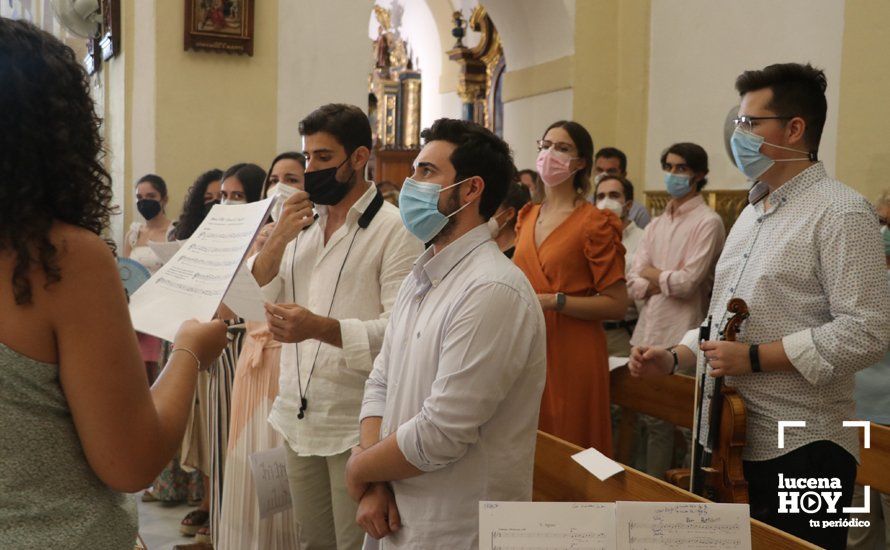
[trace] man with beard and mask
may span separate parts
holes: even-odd
[[[598,209],[611,211],[620,218],[623,227],[622,236],[622,244],[625,249],[625,275],[629,276],[635,253],[642,239],[644,232],[631,218],[630,213],[634,200],[634,189],[632,183],[622,176],[605,172],[597,177],[594,192],[595,203]],[[641,300],[631,300],[624,320],[606,321],[602,322],[606,333],[609,356],[628,357],[630,352],[630,339],[642,308],[645,302]]]
[[[756,184],[749,195],[750,201],[733,226],[717,265],[709,311],[714,321],[713,337],[725,326],[728,300],[739,297],[747,303],[749,314],[736,341],[699,341],[697,329],[667,344],[675,347],[634,347],[629,367],[636,376],[666,375],[679,368],[707,370],[706,397],[713,392],[715,378],[721,377],[743,397],[747,414],[747,439],[742,455],[752,517],[828,549],[845,549],[847,534],[843,509],[851,504],[860,448],[859,430],[842,425],[854,417],[854,381],[856,372],[874,364],[885,352],[890,338],[890,297],[878,221],[873,208],[860,194],[828,175],[817,154],[827,113],[825,72],[808,65],[784,63],[742,73],[735,82],[741,101],[731,145],[738,169]],[[811,513],[781,500],[789,495],[778,480],[827,480],[840,485],[832,506],[823,506]],[[781,430],[780,421],[805,421],[805,426]],[[708,444],[707,422],[700,431],[700,442]],[[709,400],[704,400],[701,418],[709,418]]]
[[[535,442],[540,400],[546,377],[545,322],[537,295],[522,271],[499,250],[485,221],[496,212],[516,174],[508,145],[488,130],[472,122],[440,119],[421,134],[426,143],[416,159],[414,174],[404,182],[400,196],[400,212],[405,226],[421,241],[433,243],[417,261],[398,294],[380,355],[367,382],[361,416],[361,440],[346,468],[350,496],[360,501],[358,521],[371,537],[380,539],[380,548],[477,548],[479,501],[530,501]]]
[[[266,317],[274,339],[282,343],[279,391],[268,420],[287,442],[287,469],[303,549],[361,548],[363,533],[356,523],[357,505],[347,494],[344,476],[349,450],[359,443],[358,423],[364,384],[382,344],[387,321],[400,286],[424,246],[402,226],[398,208],[382,199],[374,184],[363,177],[373,143],[369,118],[356,106],[331,103],[316,109],[299,123],[306,158],[305,191],[297,191],[286,201],[272,233],[252,262],[252,272],[268,300]],[[313,203],[319,216],[313,224]]]

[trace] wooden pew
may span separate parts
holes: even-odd
[[[627,461],[628,435],[632,436],[634,415],[630,414],[624,415],[625,411],[632,411],[668,421],[678,426],[693,429],[695,381],[692,377],[678,374],[666,377],[642,379],[632,377],[627,368],[618,368],[611,372],[610,390],[612,403],[623,407],[621,424],[618,460]],[[860,464],[857,475],[857,483],[871,486],[873,490],[890,494],[890,427],[871,423],[871,449],[864,449],[864,430],[860,430]]]
[[[534,471],[533,500],[543,502],[603,502],[626,501],[671,502],[709,502],[700,497],[626,466],[625,471],[601,482],[573,460],[570,455],[580,452],[581,448],[546,433],[538,431]],[[752,550],[814,550],[818,547],[766,524],[752,519],[751,524]]]

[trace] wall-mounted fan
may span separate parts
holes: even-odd
[[[132,259],[119,257],[117,260],[119,272],[126,291],[128,303],[130,297],[147,281],[150,279],[151,275],[147,268],[138,262]]]
[[[52,6],[57,18],[64,27],[74,34],[86,38],[98,38],[100,32],[102,17],[99,0],[52,0]]]

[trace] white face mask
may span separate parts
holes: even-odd
[[[284,184],[277,184],[269,188],[267,192],[267,197],[276,197],[276,201],[272,209],[270,214],[272,218],[273,222],[277,222],[280,217],[284,204],[289,198],[295,194],[298,189],[294,187]]]
[[[497,217],[493,216],[488,220],[487,225],[492,239],[497,238],[502,228],[498,222]]]
[[[597,208],[601,210],[607,210],[611,211],[615,214],[620,218],[622,218],[624,207],[624,205],[615,199],[610,197],[606,197],[596,203]]]
[[[221,202],[222,205],[240,205],[247,204],[246,200],[223,199]]]

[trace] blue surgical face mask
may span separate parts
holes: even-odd
[[[814,153],[785,147],[769,143],[761,136],[736,128],[731,136],[730,144],[736,164],[740,171],[751,180],[756,180],[777,162],[785,162],[805,160],[816,161],[816,153]],[[808,156],[788,159],[773,159],[760,152],[760,148],[764,143],[776,148],[805,154]]]
[[[439,193],[464,183],[468,178],[445,188],[433,183],[415,181],[407,177],[399,194],[399,207],[402,220],[407,229],[421,241],[428,244],[447,224],[450,217],[456,214],[471,203],[468,203],[447,216],[441,213],[438,208]]]
[[[665,172],[664,176],[664,180],[667,191],[672,197],[677,198],[683,197],[689,193],[691,188],[690,183],[690,176],[682,175]]]

